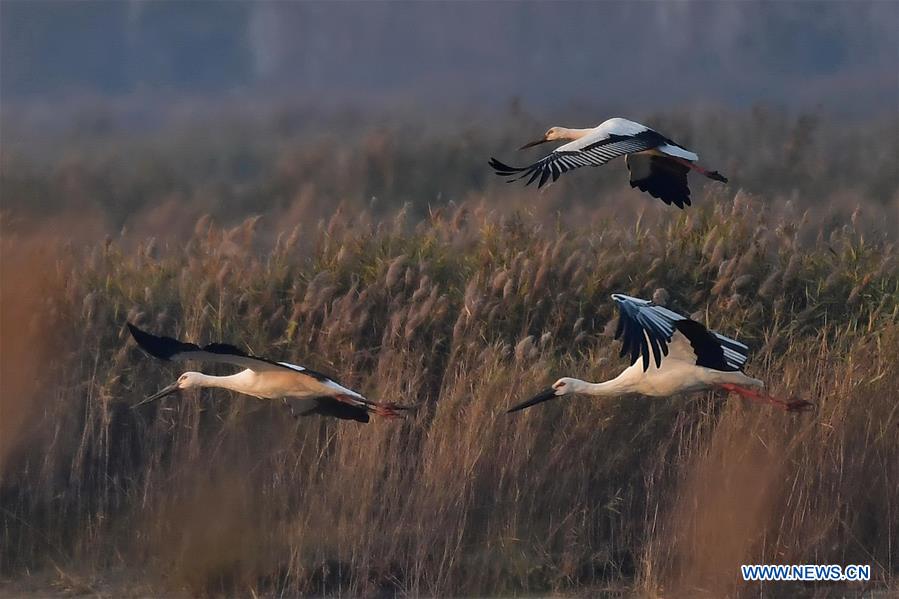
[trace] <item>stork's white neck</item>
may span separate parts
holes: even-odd
[[[193,373],[190,387],[209,387],[226,389],[242,393],[249,393],[251,391],[247,374],[252,371],[246,370],[235,374],[226,376],[220,376],[208,375],[201,373]]]
[[[558,127],[557,129],[559,132],[561,139],[576,140],[581,138],[594,130],[591,128],[586,128],[582,129],[576,128],[570,128]]]
[[[617,396],[631,392],[630,384],[620,375],[609,381],[594,383],[578,380],[575,386],[577,393],[593,396],[602,397],[608,397]]]

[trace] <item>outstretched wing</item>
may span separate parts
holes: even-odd
[[[585,166],[600,166],[617,157],[628,154],[652,149],[670,143],[665,137],[649,128],[637,133],[623,135],[612,133],[602,134],[602,138],[597,140],[592,135],[561,146],[542,159],[530,165],[522,167],[515,167],[504,164],[495,158],[491,158],[489,163],[497,175],[511,177],[510,182],[528,177],[527,186],[539,178],[538,187],[542,187],[550,178],[555,182],[562,173]]]
[[[748,348],[745,344],[710,330],[698,322],[686,318],[676,323],[677,332],[672,343],[672,354],[674,350],[674,343],[679,341],[681,336],[689,343],[696,365],[722,371],[737,371],[742,369],[748,359]]]
[[[130,333],[140,347],[149,354],[159,359],[167,361],[182,361],[191,360],[231,364],[259,372],[288,369],[307,375],[322,383],[333,383],[339,385],[334,379],[321,373],[300,366],[282,362],[277,362],[247,354],[235,346],[221,343],[214,343],[201,347],[193,343],[185,342],[169,337],[154,335],[140,329],[131,323],[127,323]]]
[[[687,177],[690,169],[683,162],[660,155],[648,154],[631,154],[626,157],[626,163],[630,173],[630,186],[637,188],[664,202],[669,205],[673,204],[680,208],[691,205],[690,194]]]
[[[622,294],[612,294],[619,308],[620,314],[615,336],[622,341],[621,356],[630,355],[630,364],[635,364],[642,356],[643,370],[648,370],[651,354],[656,367],[660,367],[664,357],[672,353],[672,357],[689,361],[697,365],[721,371],[739,371],[748,359],[748,347],[737,341],[711,331],[701,324],[647,300],[636,298]]]

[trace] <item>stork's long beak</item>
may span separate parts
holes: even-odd
[[[541,391],[531,398],[507,410],[507,413],[515,412],[535,405],[557,397],[555,388],[550,387]]]
[[[551,140],[544,138],[539,139],[528,143],[520,147],[519,150],[523,150],[534,146],[549,142]]]
[[[177,392],[179,391],[177,380],[176,382],[162,389],[155,394],[132,406],[132,410],[133,409],[148,403]]]

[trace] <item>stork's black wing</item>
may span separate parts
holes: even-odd
[[[126,323],[131,335],[142,349],[156,358],[167,361],[179,361],[190,360],[227,363],[259,372],[283,369],[296,371],[322,382],[339,383],[331,377],[304,367],[284,362],[278,362],[250,355],[232,345],[221,343],[212,343],[201,347],[193,343],[185,342],[170,337],[154,335],[140,329],[131,323]]]
[[[318,415],[346,420],[352,420],[364,423],[370,422],[369,411],[367,407],[339,401],[331,397],[320,397],[303,399],[291,398],[286,398],[282,400],[294,418],[298,418],[313,415]]]
[[[748,358],[748,347],[737,341],[711,331],[701,324],[647,300],[636,298],[622,294],[613,294],[612,298],[619,305],[620,315],[615,335],[622,343],[621,356],[630,355],[630,364],[634,364],[642,357],[644,371],[648,370],[651,354],[656,367],[660,367],[664,356],[669,356],[669,347],[675,334],[680,333],[690,345],[689,356],[680,356],[692,361],[699,366],[725,371],[740,370]]]
[[[577,147],[577,142],[566,144],[533,164],[522,167],[515,167],[504,164],[495,158],[491,158],[489,164],[499,176],[511,177],[510,182],[528,177],[527,186],[539,178],[538,187],[542,187],[550,177],[555,182],[561,174],[582,166],[601,166],[616,157],[636,152],[648,150],[670,142],[663,136],[653,130],[646,130],[634,135],[621,135],[611,134],[606,138]]]
[[[669,205],[673,204],[682,209],[686,206],[691,205],[687,176],[690,170],[688,166],[677,160],[663,156],[646,154],[631,154],[626,157],[626,163],[630,173],[630,185],[645,192]]]
[[[697,365],[721,371],[735,371],[740,370],[748,359],[748,347],[737,341],[711,331],[698,322],[688,319],[684,319],[675,323],[675,327],[689,342],[695,356]]]

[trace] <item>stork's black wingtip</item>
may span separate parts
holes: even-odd
[[[130,322],[126,322],[127,327],[132,337],[140,346],[141,342],[141,339],[146,337],[149,334]]]
[[[180,342],[170,338],[157,336],[142,330],[128,321],[127,323],[128,329],[138,346],[147,353],[156,358],[167,361],[177,352],[177,346]]]
[[[500,161],[494,157],[491,157],[487,164],[494,170],[495,175],[506,177],[509,176],[514,175],[517,169],[506,164]]]

